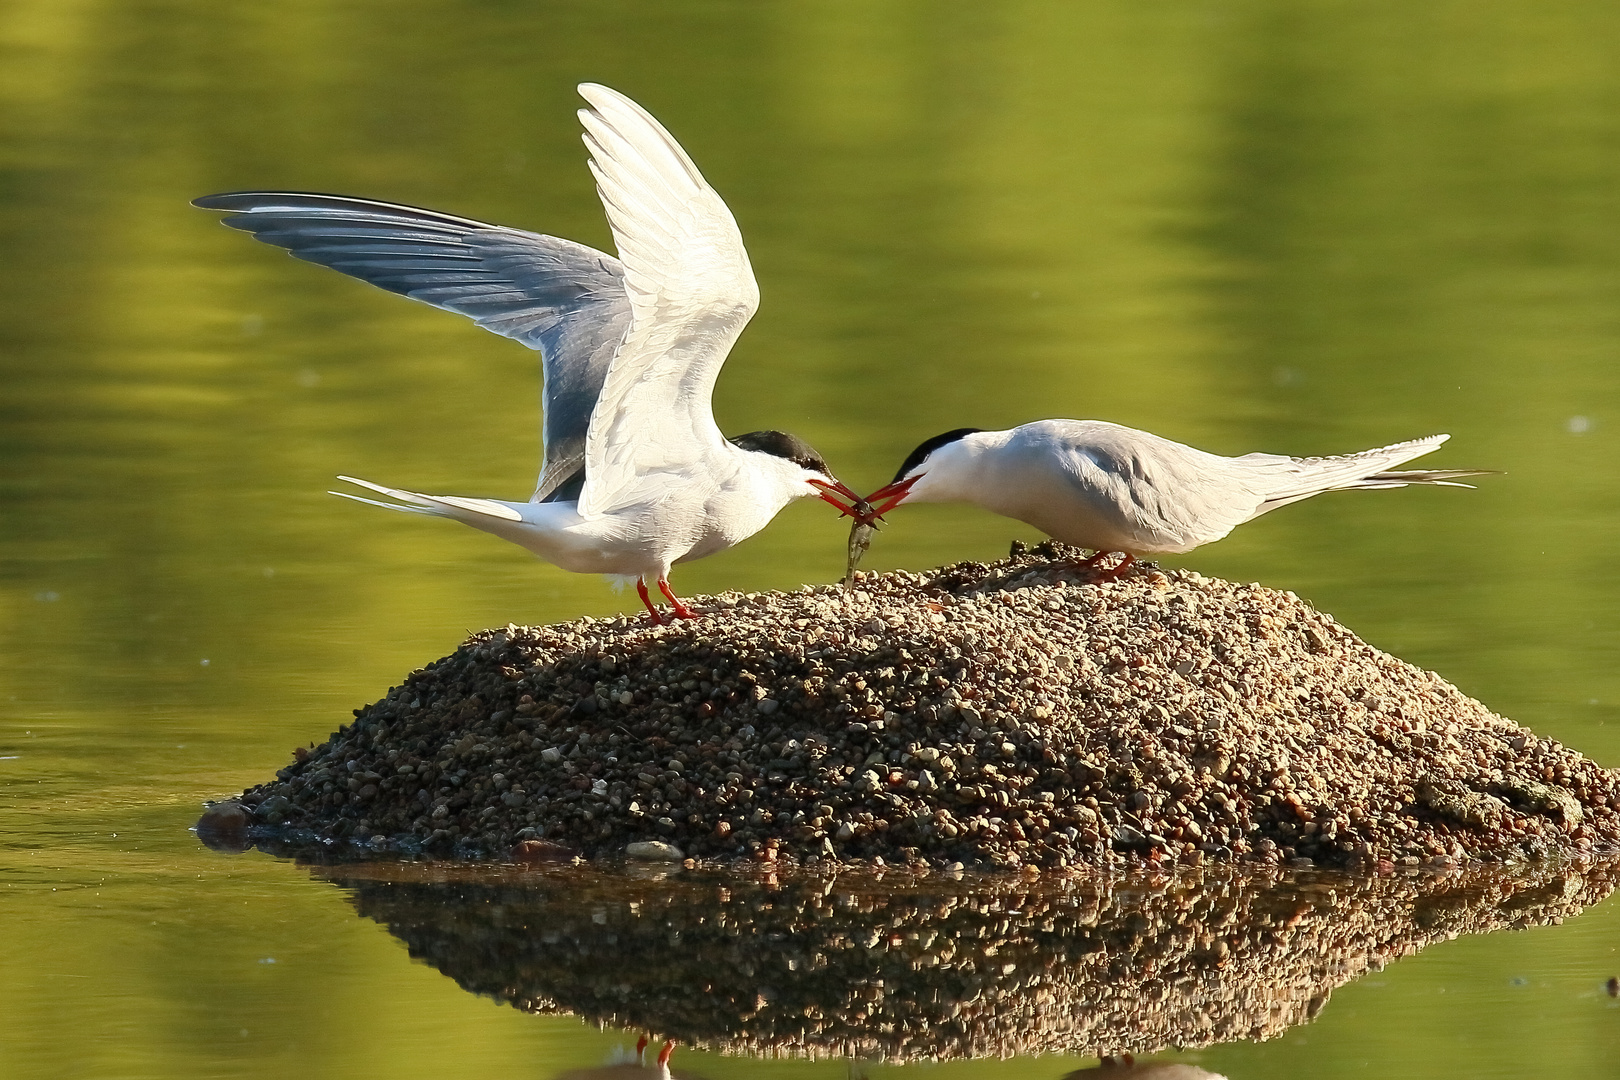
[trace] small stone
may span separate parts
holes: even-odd
[[[1121,847],[1136,847],[1144,845],[1147,841],[1146,835],[1140,830],[1128,824],[1121,823],[1113,828],[1112,836],[1114,844]]]
[[[213,849],[234,852],[244,851],[252,845],[246,834],[251,821],[251,816],[242,804],[235,799],[209,804],[195,826],[198,837],[204,844]]]
[[[1501,789],[1512,801],[1525,805],[1534,811],[1555,813],[1567,824],[1579,824],[1585,815],[1578,799],[1567,790],[1526,778],[1509,778],[1503,782]]]
[[[685,858],[684,852],[674,844],[664,841],[650,840],[631,843],[624,848],[624,854],[630,858],[648,861],[679,862]]]

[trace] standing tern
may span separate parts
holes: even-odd
[[[1484,474],[1487,470],[1387,471],[1393,466],[1434,451],[1450,437],[1443,434],[1341,456],[1299,458],[1255,452],[1239,457],[1218,456],[1146,432],[1099,420],[1048,419],[1001,431],[961,428],[927,439],[909,454],[891,483],[870,494],[857,516],[856,529],[906,503],[965,501],[1034,526],[1057,540],[1096,552],[1084,564],[1096,567],[1111,553],[1123,556],[1106,574],[1117,578],[1140,554],[1183,553],[1226,536],[1234,527],[1277,508],[1331,490],[1395,488],[1413,484],[1465,487],[1457,478]]]
[[[332,493],[387,509],[453,519],[514,542],[565,570],[633,578],[655,625],[663,620],[649,597],[648,582],[656,582],[677,618],[693,617],[667,584],[672,564],[720,552],[760,531],[794,498],[815,494],[848,514],[858,497],[831,474],[821,456],[803,440],[780,431],[758,431],[727,440],[714,423],[712,389],[729,350],[758,306],[758,290],[735,218],[671,135],[638,104],[608,87],[587,83],[577,89],[592,108],[579,110],[592,170],[620,258],[567,240],[407,206],[343,196],[284,192],[225,193],[198,198],[194,206],[228,212],[223,223],[292,253],[402,295],[473,318],[478,325],[540,351],[544,378],[543,464],[532,499],[522,503],[400,490],[345,476],[339,478],[396,501]]]

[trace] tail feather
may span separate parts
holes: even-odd
[[[349,476],[341,476],[337,478],[399,501],[391,503],[374,500],[334,490],[327,493],[359,502],[392,510],[444,517],[465,521],[470,516],[520,522],[524,520],[518,511],[502,503],[485,499],[457,496],[437,496],[391,488]]]
[[[366,498],[348,493],[330,490],[326,493],[353,501],[390,510],[433,516],[441,516],[434,510],[430,508],[400,503],[390,503]]]
[[[1332,490],[1371,490],[1423,485],[1473,488],[1470,484],[1455,483],[1457,478],[1493,474],[1493,470],[1456,469],[1391,471],[1390,467],[1434,451],[1449,439],[1449,435],[1441,434],[1350,454],[1330,457],[1288,459],[1291,465],[1288,475],[1259,507],[1254,516]]]
[[[423,506],[428,505],[428,497],[411,491],[391,488],[365,480],[345,475],[339,475],[337,479],[401,501]],[[327,492],[331,494],[343,495],[339,492]]]
[[[1461,469],[1439,470],[1388,471],[1374,474],[1366,478],[1367,481],[1387,482],[1394,486],[1403,486],[1407,484],[1425,484],[1474,488],[1472,484],[1453,484],[1448,482],[1457,478],[1473,476],[1494,475],[1501,475],[1501,470]]]

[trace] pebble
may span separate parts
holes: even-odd
[[[672,844],[660,841],[643,841],[628,844],[623,852],[629,858],[653,861],[681,862],[686,857],[680,848]]]
[[[836,586],[693,599],[701,618],[653,628],[640,615],[483,631],[356,714],[355,720],[235,801],[251,818],[251,835],[298,847],[383,836],[391,850],[482,858],[507,856],[524,831],[593,858],[618,858],[631,843],[665,842],[700,860],[806,860],[1016,869],[1239,862],[1369,868],[1449,860],[1526,861],[1620,848],[1620,782],[1581,754],[1498,716],[1441,679],[1369,646],[1292,594],[1139,564],[1117,582],[1097,583],[1072,550],[1048,542],[993,564],[961,563],[924,573],[860,574],[851,594]]]
[[[206,845],[217,850],[238,852],[247,850],[252,844],[247,832],[253,819],[247,809],[240,803],[233,800],[228,800],[209,804],[195,826],[199,838]]]

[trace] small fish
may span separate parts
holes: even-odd
[[[852,508],[855,518],[849,537],[847,569],[844,584],[846,593],[853,591],[854,574],[860,560],[869,548],[872,536],[876,533],[876,526],[862,519],[871,512],[871,505],[864,500],[856,501]]]

